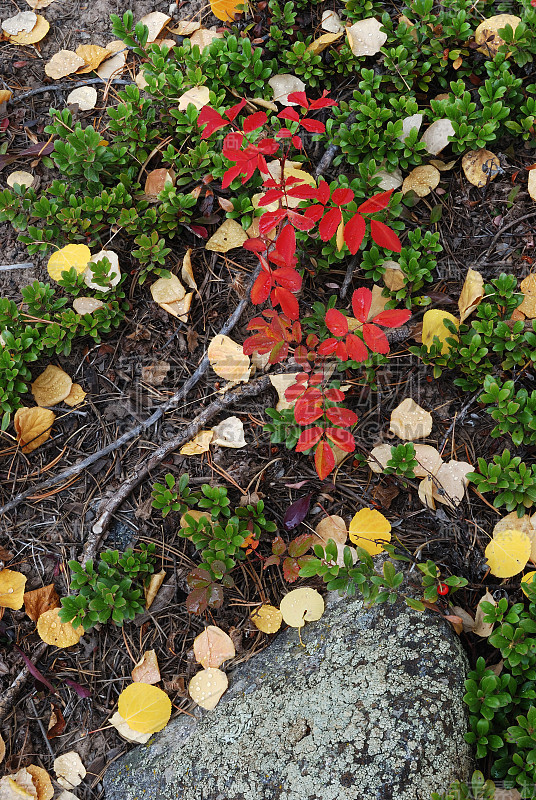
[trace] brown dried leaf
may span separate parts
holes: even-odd
[[[209,450],[209,446],[212,441],[214,434],[212,430],[202,430],[191,440],[181,447],[180,452],[181,455],[193,456],[196,455],[201,455]]]
[[[463,632],[472,632],[474,628],[475,622],[473,618],[466,610],[461,607],[457,606],[453,606],[452,611],[462,620],[463,628]]]
[[[460,314],[460,324],[478,307],[484,296],[484,280],[482,275],[477,271],[469,268],[460,295],[458,302],[458,306]]]
[[[344,34],[344,29],[336,32],[329,32],[322,35],[309,44],[306,50],[316,55],[321,53],[332,44],[340,39]]]
[[[4,760],[6,752],[6,750],[5,743],[3,738],[0,733],[0,763]]]
[[[28,592],[24,593],[24,602],[25,612],[35,623],[43,613],[51,609],[60,608],[60,600],[53,583]]]
[[[234,645],[229,635],[220,628],[216,626],[210,625],[194,639],[193,649],[196,660],[204,669],[211,667],[218,667],[224,662],[234,657],[236,653]]]
[[[144,187],[144,191],[148,198],[152,198],[156,199],[166,186],[174,186],[174,177],[173,173],[164,168],[157,168],[148,173]]]
[[[32,777],[32,779],[37,795],[37,800],[49,800],[53,799],[54,791],[50,777],[47,771],[37,765],[29,764],[26,769]]]
[[[171,367],[169,362],[163,360],[161,361],[157,361],[149,365],[143,365],[141,372],[141,378],[143,382],[153,386],[159,386],[163,384]]]
[[[197,284],[194,277],[192,265],[191,260],[192,248],[188,248],[183,259],[181,270],[181,276],[186,285],[193,290],[197,290]]]
[[[323,543],[327,544],[328,540],[331,539],[337,544],[345,545],[348,535],[346,523],[340,516],[334,515],[329,515],[318,523],[315,529],[315,533]]]
[[[14,418],[14,426],[19,446],[21,446],[22,452],[26,454],[30,453],[44,443],[50,438],[52,425],[55,419],[55,414],[50,410],[37,407],[21,407],[16,412]]]
[[[68,396],[72,386],[72,379],[60,368],[54,365],[48,365],[45,370],[41,373],[31,385],[33,397],[38,406],[42,407],[53,406],[61,402]]]
[[[406,282],[405,276],[399,264],[396,262],[389,260],[384,263],[385,271],[383,277],[384,284],[392,291],[398,291],[403,288]]]
[[[133,681],[149,684],[157,684],[161,679],[157,657],[154,648],[153,650],[145,651],[140,661],[136,664],[131,673]]]
[[[150,608],[166,576],[165,570],[161,570],[160,572],[152,575],[148,586],[144,589],[146,604],[146,609]]]
[[[506,42],[499,36],[498,31],[510,25],[514,31],[522,20],[518,17],[510,14],[500,14],[490,17],[479,24],[475,31],[475,42],[480,45],[477,50],[490,58],[494,58],[501,46]]]
[[[250,618],[259,631],[270,634],[276,633],[280,629],[282,622],[282,615],[279,609],[269,604],[264,604],[251,613]]]
[[[64,401],[68,406],[73,407],[78,405],[83,402],[87,394],[83,389],[78,383],[73,383],[69,394]]]

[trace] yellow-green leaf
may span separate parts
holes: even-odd
[[[429,351],[434,341],[434,337],[437,337],[442,345],[441,353],[445,354],[450,351],[450,346],[445,340],[450,337],[457,339],[456,335],[451,333],[445,325],[445,321],[447,320],[453,323],[458,330],[459,322],[451,313],[438,309],[431,309],[426,311],[423,317],[422,338],[422,342]]]
[[[531,550],[531,542],[527,534],[516,530],[505,530],[498,533],[490,542],[486,548],[485,554],[491,573],[497,577],[504,578],[512,577],[523,570],[530,556]]]
[[[383,543],[391,541],[391,525],[384,515],[375,509],[365,508],[357,512],[354,516],[349,527],[349,537],[353,544],[364,549],[372,556],[376,555],[383,551]]]
[[[91,258],[91,253],[88,247],[83,244],[70,244],[55,252],[49,259],[47,266],[48,273],[52,280],[58,281],[62,278],[62,273],[69,271],[73,266],[79,275],[84,272]]]
[[[154,733],[163,729],[168,723],[171,713],[171,701],[165,692],[156,686],[140,683],[133,683],[125,688],[121,693],[118,700],[118,711],[125,722],[135,731],[142,733]]]

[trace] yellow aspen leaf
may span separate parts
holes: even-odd
[[[111,54],[109,49],[93,44],[87,44],[85,45],[79,45],[76,50],[76,54],[84,60],[84,66],[77,70],[78,74],[85,74],[97,69],[97,67]]]
[[[158,683],[161,679],[158,662],[155,650],[145,651],[140,661],[136,664],[131,673],[133,681],[152,685]]]
[[[59,608],[54,608],[39,615],[37,623],[37,631],[42,640],[48,644],[60,648],[65,648],[77,644],[84,633],[83,627],[79,626],[75,629],[70,622],[62,622],[59,616]]]
[[[499,14],[486,19],[478,25],[475,31],[474,40],[479,46],[478,51],[490,58],[494,58],[501,46],[506,42],[499,36],[498,31],[504,29],[508,24],[514,32],[521,21],[520,17],[509,14]]]
[[[83,402],[87,394],[79,384],[73,383],[70,391],[68,395],[64,400],[65,403],[71,407],[78,405]]]
[[[270,634],[276,633],[280,629],[283,619],[281,610],[272,605],[268,604],[264,604],[254,611],[250,616],[250,618],[259,631]]]
[[[32,777],[32,780],[37,793],[37,800],[51,800],[55,794],[49,774],[42,768],[36,765],[31,764],[26,768],[28,772]]]
[[[0,571],[0,607],[8,608],[18,610],[22,607],[24,600],[24,592],[26,581],[26,576],[17,571],[11,570],[6,568]]]
[[[67,272],[73,267],[77,274],[82,274],[85,270],[91,258],[91,253],[89,248],[83,244],[70,244],[53,253],[47,264],[47,270],[51,279],[57,281],[61,279],[63,272]]]
[[[228,678],[224,672],[216,668],[208,668],[202,670],[193,676],[189,684],[188,690],[191,697],[199,706],[207,710],[213,710],[228,687]]]
[[[536,571],[531,571],[524,574],[521,580],[520,586],[521,590],[525,596],[529,596],[526,586],[524,584],[528,585],[535,589],[536,589],[536,584],[535,580],[536,576]]]
[[[470,151],[462,157],[462,168],[467,179],[471,184],[479,188],[482,188],[495,179],[501,170],[500,160],[495,154],[484,148]]]
[[[536,273],[531,273],[520,283],[520,289],[524,296],[521,304],[516,310],[523,313],[528,319],[536,319]]]
[[[460,296],[458,302],[458,306],[460,314],[460,323],[464,321],[479,305],[484,295],[484,280],[482,275],[477,271],[469,268],[467,272]]]
[[[161,33],[164,27],[171,21],[171,17],[163,13],[164,12],[153,11],[142,17],[139,22],[148,27],[148,43],[153,43]]]
[[[409,441],[426,437],[431,433],[433,422],[431,414],[416,403],[413,398],[406,398],[392,411],[390,421],[390,431],[394,433],[402,440]]]
[[[324,614],[324,601],[321,595],[314,589],[305,587],[297,589],[291,591],[282,598],[280,605],[280,610],[284,621],[288,626],[299,628],[303,627],[306,621],[316,621]]]
[[[497,577],[504,578],[512,577],[523,570],[530,556],[531,550],[531,542],[529,536],[521,531],[513,530],[505,530],[498,533],[489,543],[486,548],[485,553],[490,572]]]
[[[383,544],[391,540],[391,525],[384,515],[375,509],[363,508],[354,515],[349,527],[349,537],[353,544],[366,550],[371,556],[376,555],[383,551]]]
[[[210,364],[213,370],[221,377],[229,381],[238,382],[248,382],[250,375],[250,361],[249,357],[243,353],[242,346],[238,344],[226,335],[219,334],[211,340],[208,348],[207,353]]]
[[[440,172],[434,166],[428,165],[420,166],[413,169],[404,180],[402,187],[402,192],[405,193],[412,191],[420,198],[427,196],[434,189],[438,186],[440,179]]]
[[[210,4],[212,12],[218,19],[227,22],[235,19],[236,14],[243,8],[247,8],[247,0],[210,0]]]
[[[55,414],[51,410],[38,407],[31,408],[27,407],[22,407],[16,410],[14,418],[14,426],[18,443],[22,450],[26,454],[31,453],[50,438],[52,425],[55,419]]]
[[[145,744],[150,738],[152,734],[150,733],[145,734],[134,731],[122,718],[118,712],[115,712],[109,720],[110,723],[122,737],[129,741],[141,744]],[[61,796],[57,799],[60,800]]]
[[[152,575],[149,583],[144,590],[146,605],[146,609],[149,609],[154,601],[161,586],[166,576],[166,570],[161,570],[160,572]]]
[[[196,660],[204,668],[213,667],[217,668],[225,661],[236,656],[235,648],[232,640],[227,633],[217,626],[210,625],[194,639],[193,649]]]
[[[213,430],[202,430],[191,440],[181,447],[180,454],[190,456],[203,454],[209,450],[209,446],[214,436]]]
[[[84,66],[84,59],[72,51],[63,49],[55,53],[49,62],[45,66],[45,72],[48,77],[57,80],[72,74],[79,68]]]
[[[164,691],[155,686],[139,683],[132,683],[123,690],[119,696],[118,703],[118,711],[125,722],[135,731],[142,733],[154,733],[163,729],[167,724],[171,715],[172,708],[170,699]]]
[[[331,539],[337,544],[345,545],[348,535],[345,521],[339,515],[329,515],[320,521],[317,525],[315,529],[316,536],[325,544]]]
[[[459,327],[459,322],[453,315],[448,312],[437,309],[431,309],[426,311],[423,317],[422,330],[422,342],[429,351],[436,336],[442,346],[441,354],[447,354],[451,348],[450,344],[446,341],[449,337],[457,340],[456,334],[452,334],[447,328],[445,324],[447,320],[454,324],[457,330]]]
[[[205,249],[216,252],[225,253],[232,249],[241,247],[248,238],[244,229],[234,219],[227,219],[209,239],[206,243]]]
[[[344,29],[336,32],[329,32],[322,35],[311,43],[307,48],[307,51],[311,52],[315,55],[322,53],[326,48],[340,39],[344,34]]]
[[[24,45],[34,44],[42,40],[49,30],[50,26],[49,22],[41,15],[38,14],[36,23],[30,32],[23,32],[9,37],[9,42]]]
[[[31,387],[34,398],[37,405],[42,407],[53,406],[63,401],[70,393],[72,386],[72,380],[68,374],[60,368],[54,365],[48,365],[44,371],[32,382]]]

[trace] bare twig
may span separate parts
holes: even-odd
[[[86,80],[73,83],[67,83],[42,86],[24,93],[8,101],[8,105],[16,105],[34,96],[51,91],[71,90],[82,87],[95,84],[101,84],[105,85],[111,82],[98,78],[90,78]],[[118,85],[129,85],[135,82],[131,80],[117,79],[112,79],[111,84]]]
[[[184,400],[190,390],[196,385],[207,370],[209,365],[208,357],[206,353],[197,368],[187,381],[183,385],[168,401],[157,409],[151,416],[128,431],[116,440],[105,447],[54,476],[43,481],[18,494],[0,508],[0,516],[16,507],[28,497],[65,481],[71,477],[78,474],[101,458],[118,449],[152,426],[166,413],[177,408],[180,402]],[[235,310],[221,329],[219,334],[227,335],[238,322],[243,311],[248,302],[250,289],[260,272],[261,268],[259,264],[251,278],[246,295],[238,304]]]
[[[262,393],[270,384],[270,376],[263,376],[258,379],[228,392],[214,401],[208,406],[176,436],[161,445],[135,469],[127,479],[113,493],[111,497],[103,502],[100,515],[92,527],[90,535],[85,544],[82,559],[82,565],[95,555],[100,541],[112,520],[114,513],[137,485],[149,475],[152,469],[158,466],[166,456],[185,444],[190,440],[210,421],[222,410],[249,397],[253,397]]]
[[[532,211],[532,212],[513,220],[504,226],[497,232],[487,250],[483,255],[481,261],[485,261],[492,251],[497,240],[502,236],[504,232],[513,227],[517,224],[526,220],[532,218],[536,216],[536,211]]]
[[[14,706],[19,695],[25,686],[30,676],[29,671],[25,666],[16,677],[9,688],[0,697],[0,725]],[[44,654],[48,646],[45,642],[41,642],[36,648],[33,654],[32,662],[35,665]]]
[[[353,277],[354,270],[358,266],[359,260],[358,256],[354,256],[349,259],[345,275],[340,291],[340,297],[345,298]]]
[[[14,264],[0,265],[0,272],[5,271],[22,269],[33,268],[35,265],[31,262],[25,262],[27,263]]]

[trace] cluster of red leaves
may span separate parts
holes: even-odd
[[[276,210],[265,210],[259,220],[259,237],[249,239],[243,247],[257,254],[261,272],[252,287],[251,300],[257,306],[269,301],[273,307],[249,322],[248,330],[257,331],[244,342],[244,353],[270,353],[270,363],[277,363],[286,359],[294,345],[293,357],[304,371],[286,392],[287,400],[295,400],[294,415],[297,424],[304,427],[296,447],[298,453],[314,450],[316,471],[323,480],[335,466],[334,444],[349,454],[356,448],[351,430],[358,418],[354,412],[340,406],[345,396],[340,389],[324,384],[324,368],[326,357],[334,356],[340,360],[367,361],[370,352],[385,354],[389,353],[389,342],[380,327],[398,327],[409,319],[409,311],[385,311],[368,321],[372,297],[369,289],[361,288],[354,292],[352,300],[353,313],[361,326],[360,332],[350,332],[347,317],[335,308],[326,313],[325,323],[331,335],[322,342],[314,333],[304,337],[299,317],[299,305],[295,295],[301,289],[302,279],[297,270],[296,231],[312,231],[318,224],[318,234],[323,242],[335,236],[339,250],[346,244],[352,254],[356,254],[363,242],[367,229],[367,216],[387,209],[392,192],[383,192],[361,203],[356,210],[354,191],[344,187],[331,188],[325,180],[314,187],[284,172],[289,151],[283,148],[284,142],[301,151],[303,145],[299,129],[312,133],[325,132],[325,124],[309,116],[312,112],[337,104],[324,95],[311,102],[303,92],[295,92],[288,96],[302,111],[287,107],[277,117],[288,124],[270,137],[263,136],[263,129],[268,121],[267,113],[259,111],[247,116],[238,128],[234,121],[246,104],[245,99],[222,114],[206,105],[199,114],[198,125],[204,127],[201,138],[206,139],[217,130],[229,126],[234,129],[224,137],[223,154],[231,163],[222,180],[222,188],[226,188],[238,177],[244,185],[258,170],[263,177],[263,194],[259,208],[278,203]],[[396,233],[383,222],[370,218],[370,235],[374,242],[387,249],[400,252],[401,244]],[[277,178],[270,173],[265,157],[279,155],[279,173]],[[291,208],[291,200],[311,201],[306,209]],[[279,307],[283,313],[273,310]]]

